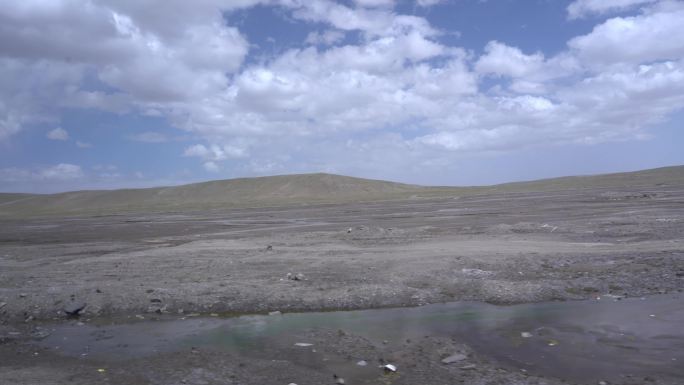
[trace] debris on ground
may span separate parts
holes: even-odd
[[[300,273],[292,274],[294,273],[288,273],[286,276],[288,280],[300,281],[304,280],[304,274]]]
[[[451,355],[441,360],[441,362],[445,364],[449,364],[465,360],[467,357],[466,355],[458,353]]]
[[[297,342],[299,343],[295,343],[294,345],[300,347],[306,347],[313,346],[313,344],[311,343],[307,343]]]
[[[533,337],[532,333],[528,332],[521,332],[521,337],[524,338],[529,338]]]
[[[363,360],[361,360],[356,363],[357,366],[367,366],[367,361]]]
[[[387,364],[382,367],[384,371],[388,373],[392,373],[397,372],[397,369],[395,365],[389,364]]]
[[[333,374],[333,378],[336,380],[336,384],[339,385],[343,385],[345,384],[345,380],[343,378],[339,377],[335,374]]]

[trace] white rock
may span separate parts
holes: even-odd
[[[440,361],[445,364],[449,364],[461,361],[466,359],[467,357],[466,355],[458,353],[457,353],[445,358]]]

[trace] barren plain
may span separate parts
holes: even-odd
[[[629,298],[679,294],[684,288],[684,186],[681,168],[675,169],[676,178],[655,181],[629,177],[621,184],[535,189],[442,190],[424,195],[411,190],[386,200],[322,202],[314,204],[291,203],[260,207],[222,207],[176,209],[73,215],[7,215],[0,222],[0,383],[27,384],[138,384],[336,384],[326,364],[305,364],[274,343],[269,355],[241,356],[233,352],[191,349],[162,352],[137,359],[109,361],[70,356],[36,344],[58,324],[105,325],[191,315],[227,317],[236,315],[408,307],[455,301],[475,301],[501,305],[610,298]],[[499,360],[455,337],[430,336],[402,346],[339,329],[314,328],[304,332],[323,354],[355,360],[359,356],[398,362],[401,375],[356,380],[360,383],[433,384],[541,384],[576,383],[570,378],[544,376]],[[646,378],[625,376],[608,383],[682,383],[677,374],[656,374]],[[464,369],[441,364],[445,353],[463,351],[475,365]],[[63,309],[75,303],[87,304],[78,319],[67,319]],[[672,351],[682,353],[682,341],[673,339]]]

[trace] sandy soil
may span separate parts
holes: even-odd
[[[204,383],[287,384],[289,380],[277,373],[307,372],[310,383],[335,383],[314,369],[266,359],[240,363],[240,357],[224,357],[227,353],[206,352],[162,356],[112,369],[107,380],[90,370],[98,364],[48,355],[34,356],[19,336],[29,337],[34,324],[64,317],[62,309],[71,302],[87,302],[83,320],[137,314],[204,312],[215,313],[348,309],[419,305],[428,303],[461,300],[477,300],[500,304],[589,298],[608,293],[624,296],[638,296],[684,290],[684,187],[663,186],[629,191],[587,190],[551,193],[508,194],[352,204],[202,212],[5,221],[0,226],[0,383]],[[386,381],[393,383],[554,384],[558,381],[533,377],[517,372],[512,374],[481,357],[483,364],[473,371],[427,370],[441,351],[426,341],[399,350],[421,369]],[[345,349],[346,342],[327,339],[330,349]],[[299,274],[300,281],[287,278]]]

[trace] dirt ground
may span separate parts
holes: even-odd
[[[0,383],[27,384],[99,383],[202,384],[288,384],[298,371],[310,383],[336,383],[315,367],[264,358],[245,362],[224,352],[173,353],[120,364],[103,376],[92,369],[99,363],[34,352],[28,343],[37,324],[66,318],[62,309],[73,302],[86,302],[82,322],[132,315],[206,313],[253,313],[414,306],[437,302],[472,300],[503,304],[590,298],[607,294],[631,297],[684,290],[684,186],[657,186],[626,191],[598,190],[509,194],[332,205],[245,209],[222,211],[0,221]],[[536,377],[507,369],[474,354],[479,364],[476,370],[430,369],[443,351],[453,350],[460,341],[423,341],[394,350],[319,330],[330,350],[375,349],[374,356],[399,355],[417,369],[401,376],[379,378],[377,383],[557,384],[560,380]],[[643,383],[643,379],[628,379],[624,383]]]

